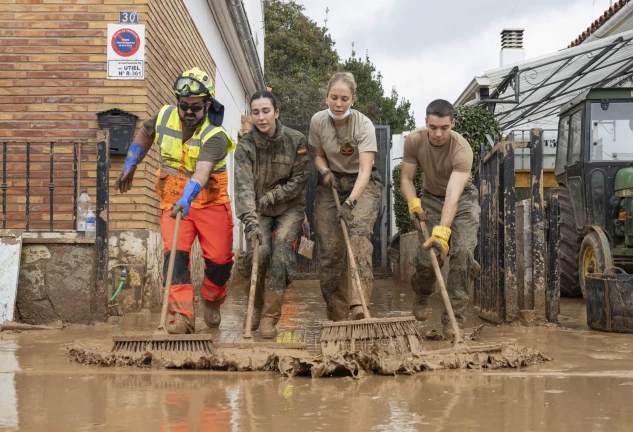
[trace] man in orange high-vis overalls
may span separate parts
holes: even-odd
[[[161,165],[157,173],[155,187],[160,198],[161,218],[161,230],[164,246],[164,279],[166,275],[170,253],[176,253],[174,272],[169,300],[170,321],[168,331],[175,334],[195,333],[194,297],[189,268],[191,248],[194,240],[198,237],[205,263],[205,275],[201,291],[205,305],[204,320],[208,327],[218,327],[221,321],[220,306],[226,297],[226,284],[230,276],[233,263],[233,220],[228,189],[227,155],[237,147],[222,126],[223,106],[213,98],[215,93],[211,77],[199,68],[195,67],[182,73],[175,82],[173,90],[178,99],[178,106],[163,106],[156,115],[144,122],[129,149],[123,170],[118,177],[115,186],[122,194],[130,190],[135,170],[154,143],[158,145],[161,157]],[[183,210],[176,251],[171,251],[176,213]]]

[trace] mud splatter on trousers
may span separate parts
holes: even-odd
[[[457,212],[451,227],[452,232],[449,242],[449,271],[446,283],[447,290],[454,312],[459,323],[464,324],[468,299],[468,287],[475,262],[474,257],[474,250],[477,244],[477,235],[480,218],[480,209],[477,189],[472,185],[467,185],[459,199]],[[410,262],[415,268],[411,283],[414,292],[423,303],[427,304],[429,296],[436,291],[436,277],[427,251],[420,246],[416,254]],[[427,214],[427,226],[430,233],[435,225],[439,225],[444,204],[444,197],[439,197],[423,191],[420,197],[423,208]],[[445,310],[442,317],[442,323],[448,323],[448,317]],[[424,243],[421,233],[420,236],[420,245]]]
[[[347,319],[349,308],[361,304],[360,299],[350,283],[341,283],[341,279],[347,277],[343,272],[347,262],[346,248],[332,191],[323,185],[318,183],[315,193],[315,227],[317,242],[319,249],[319,274],[321,290],[326,304],[328,319],[337,321]],[[371,240],[378,211],[378,204],[381,198],[383,187],[378,176],[372,173],[372,177],[362,195],[358,198],[356,206],[352,213],[354,218],[348,225],[350,244],[355,257],[366,301],[369,305],[373,287],[373,267],[372,263],[373,247]],[[357,174],[347,175],[335,173],[339,183],[338,193],[342,204],[353,189]],[[340,285],[348,285],[347,290]]]
[[[259,249],[258,275],[255,300],[255,308],[263,308],[262,315],[272,318],[277,322],[281,315],[281,303],[284,292],[294,279],[296,274],[296,257],[293,248],[293,243],[300,235],[304,214],[305,207],[302,203],[288,209],[278,216],[270,217],[260,215],[258,219],[259,227],[263,236],[263,243]],[[252,267],[253,253],[253,245],[247,242],[247,250],[244,256],[238,262],[238,267],[241,275],[249,280]],[[270,269],[270,277],[268,283],[269,294],[265,293],[266,275]],[[247,296],[250,288],[250,284],[245,284],[245,289]]]

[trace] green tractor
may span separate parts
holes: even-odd
[[[586,297],[585,278],[587,274],[604,272],[608,267],[617,266],[633,274],[633,88],[605,88],[588,90],[560,108],[560,114],[555,167],[555,174],[559,187],[551,191],[559,196],[559,237],[560,287],[561,295]]]

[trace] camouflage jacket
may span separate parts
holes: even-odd
[[[305,206],[305,192],[310,173],[310,167],[307,143],[306,137],[301,133],[290,128],[286,128],[277,119],[276,134],[271,138],[267,137],[260,133],[255,127],[240,140],[235,151],[235,206],[237,217],[247,226],[252,223],[257,223],[259,212],[264,216],[278,216],[288,209],[296,205]],[[258,206],[259,200],[271,190],[274,204],[263,209]]]

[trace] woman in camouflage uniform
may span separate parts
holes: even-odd
[[[251,273],[254,241],[260,241],[258,277],[252,330],[259,328],[262,338],[276,338],[276,325],[281,315],[282,296],[296,274],[296,259],[292,244],[300,233],[305,211],[305,192],[310,170],[307,141],[304,135],[297,131],[283,126],[278,119],[279,113],[275,96],[267,91],[258,91],[251,97],[251,114],[252,130],[242,137],[237,147],[235,155],[235,184],[236,193],[235,204],[237,217],[243,222],[248,241],[246,256],[240,260],[240,270],[246,278]],[[270,276],[267,288],[265,288],[265,276],[270,269]]]

